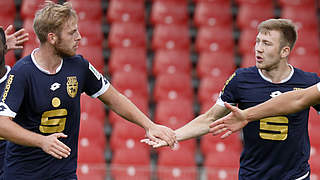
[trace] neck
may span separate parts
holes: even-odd
[[[266,77],[270,79],[273,83],[279,83],[283,80],[287,78],[290,74],[292,70],[286,60],[285,63],[281,63],[274,67],[267,69],[261,69],[262,74]]]
[[[54,52],[53,48],[46,45],[41,45],[39,49],[39,50],[34,53],[35,60],[40,67],[50,72],[50,74],[55,74],[57,69],[61,63],[62,58],[56,55]]]

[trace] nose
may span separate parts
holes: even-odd
[[[263,52],[263,47],[262,49],[261,43],[257,42],[256,41],[255,47],[255,51],[258,52]]]
[[[82,37],[81,36],[80,32],[78,31],[77,30],[76,41],[80,41]]]

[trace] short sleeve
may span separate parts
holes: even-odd
[[[236,102],[236,98],[234,90],[237,89],[237,71],[231,75],[225,83],[225,84],[221,92],[220,93],[219,97],[216,103],[222,106],[224,106],[224,102],[227,102],[234,105]]]
[[[23,71],[19,71],[15,69],[11,70],[8,76],[5,87],[2,94],[0,104],[0,115],[12,117],[15,117],[22,103],[26,86],[26,81],[25,77],[26,77],[23,73]]]
[[[95,98],[101,95],[105,92],[106,92],[110,85],[110,82],[100,73],[89,63],[87,71],[87,75],[86,79],[85,86],[84,90],[86,94],[94,98]]]

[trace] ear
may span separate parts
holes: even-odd
[[[281,58],[285,58],[288,57],[291,51],[290,47],[288,46],[284,46],[281,51],[280,54]]]
[[[57,36],[53,33],[48,33],[48,34],[47,38],[49,43],[53,45],[55,45],[57,40]]]

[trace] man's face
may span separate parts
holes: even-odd
[[[279,31],[271,30],[273,31],[259,32],[256,38],[255,48],[256,62],[256,67],[260,69],[264,69],[267,70],[279,64],[281,58],[280,57],[280,33]]]
[[[56,52],[60,57],[68,57],[76,55],[76,50],[78,49],[79,43],[81,39],[81,36],[78,30],[77,20],[76,22],[76,20],[71,18],[71,19],[64,24],[59,36],[57,42],[55,46]]]

